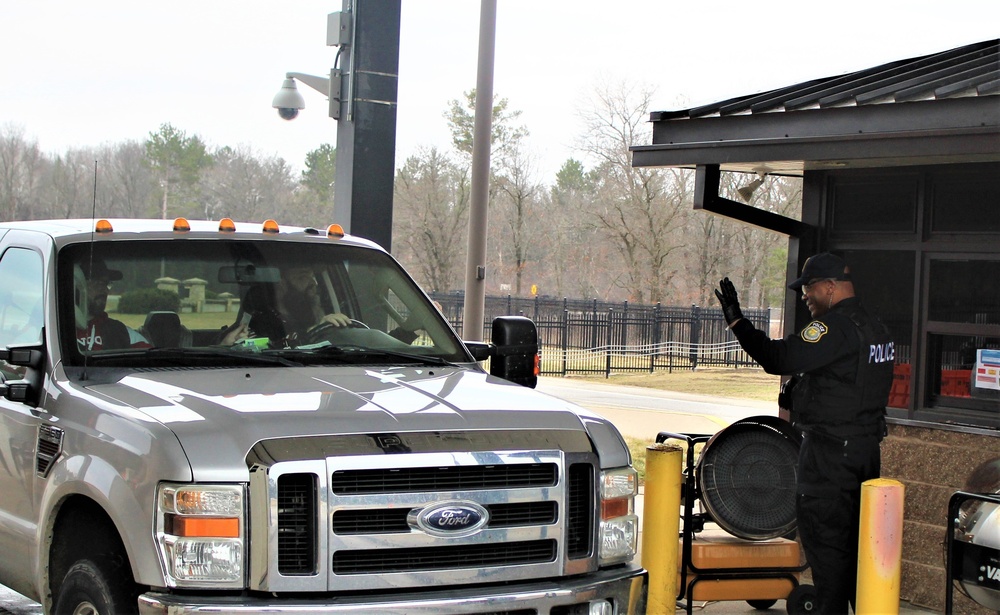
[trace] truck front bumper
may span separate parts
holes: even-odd
[[[305,599],[246,596],[202,596],[149,592],[139,596],[139,612],[143,615],[170,615],[220,613],[293,613],[297,615],[316,614],[368,613],[410,615],[463,615],[479,613],[500,613],[522,609],[533,609],[539,614],[586,615],[591,612],[587,604],[600,601],[611,602],[615,615],[639,615],[644,613],[648,578],[647,572],[641,568],[618,568],[575,577],[496,587],[477,587],[443,588],[420,592],[364,594],[331,594],[325,597]]]

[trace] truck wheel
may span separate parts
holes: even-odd
[[[58,596],[53,611],[55,615],[120,615],[137,611],[136,599],[131,583],[120,578],[121,575],[109,574],[96,563],[88,559],[82,559],[71,566],[60,585]]]

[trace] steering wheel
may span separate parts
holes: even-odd
[[[302,334],[302,345],[307,345],[314,344],[329,340],[331,336],[336,334],[336,332],[351,328],[369,329],[368,325],[356,319],[350,319],[349,324],[345,326],[339,326],[329,322],[323,322],[312,327]]]

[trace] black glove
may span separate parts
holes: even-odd
[[[737,321],[743,318],[739,303],[737,292],[733,284],[728,277],[720,281],[720,289],[716,289],[715,292],[727,323],[730,327]]]

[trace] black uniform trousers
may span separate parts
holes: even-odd
[[[818,594],[820,613],[841,615],[848,613],[848,603],[854,608],[858,559],[858,529],[860,513],[861,482],[880,476],[879,436],[868,435],[842,438],[807,431],[799,452],[797,513],[798,529]]]

